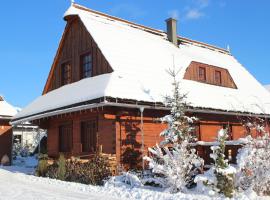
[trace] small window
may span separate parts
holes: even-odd
[[[62,152],[71,152],[72,148],[72,136],[73,130],[72,123],[68,123],[68,124],[61,125],[59,128],[59,151]]]
[[[84,79],[82,78],[87,78],[92,76],[92,57],[90,53],[88,53],[81,56],[81,78]]]
[[[199,80],[202,81],[206,81],[206,68],[204,67],[199,67]]]
[[[221,71],[215,71],[215,84],[220,85],[222,84],[221,73]]]
[[[70,63],[64,63],[63,65],[62,63],[61,70],[61,81],[62,85],[70,84],[71,82],[71,67]]]
[[[88,120],[90,121],[85,121],[81,122],[81,136],[82,152],[86,152],[90,153],[90,152],[92,153],[96,151],[97,132],[97,125],[96,120]]]

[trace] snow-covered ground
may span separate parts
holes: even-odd
[[[153,187],[132,187],[128,185],[115,183],[107,184],[103,187],[86,185],[66,182],[45,178],[36,177],[32,175],[28,175],[33,173],[33,167],[34,159],[31,158],[25,162],[25,166],[18,166],[23,160],[17,160],[16,166],[8,167],[0,167],[0,200],[48,200],[52,199],[56,200],[61,199],[67,200],[84,199],[108,199],[117,200],[126,199],[133,200],[131,199],[154,200],[172,200],[176,199],[191,200],[200,200],[221,199],[223,198],[211,197],[190,191],[188,195],[182,193],[172,194]],[[268,199],[266,198],[260,198],[253,194],[246,196],[242,195],[235,199],[243,200],[248,199]]]

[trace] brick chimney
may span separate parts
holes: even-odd
[[[167,32],[168,40],[174,44],[176,46],[178,46],[177,33],[177,20],[173,18],[170,18],[166,20],[167,28]]]

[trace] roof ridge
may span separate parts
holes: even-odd
[[[98,11],[94,10],[76,3],[72,3],[74,4],[70,5],[78,9],[89,12],[94,14],[112,19],[118,21],[122,22],[134,28],[136,28],[140,29],[144,31],[150,32],[150,33],[162,36],[166,35],[168,34],[164,31],[153,28],[146,26],[133,22],[114,16]],[[184,37],[177,35],[178,39],[180,42],[181,43],[182,42],[205,48],[207,48],[211,50],[226,54],[231,54],[229,53],[231,52],[224,48],[218,47],[217,46],[202,42]]]
[[[122,22],[123,22],[129,25],[134,28],[134,26],[138,28],[140,28],[146,31],[157,34],[161,35],[168,34],[164,31],[160,30],[146,26],[133,22],[127,20],[114,16],[98,11],[91,9],[76,3],[75,2],[72,6],[78,9],[79,9],[92,13],[105,17]]]

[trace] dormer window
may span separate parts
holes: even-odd
[[[71,72],[71,66],[69,62],[65,62],[67,63],[62,64],[61,69],[61,83],[62,87],[63,85],[70,84],[72,79]]]
[[[87,78],[92,76],[92,57],[90,53],[88,53],[81,56],[81,62],[80,60],[81,66],[81,77],[82,79]]]
[[[204,81],[205,83],[206,79],[206,68],[204,67],[199,67],[199,79],[200,81]]]
[[[221,71],[219,71],[215,70],[215,83],[218,85],[222,85],[222,80]]]
[[[222,87],[226,87],[230,88],[237,89],[237,87],[228,70],[224,68],[217,66],[207,64],[194,61],[192,61],[189,66],[186,70],[186,72],[183,79],[196,81],[205,84],[209,84],[218,86]]]

